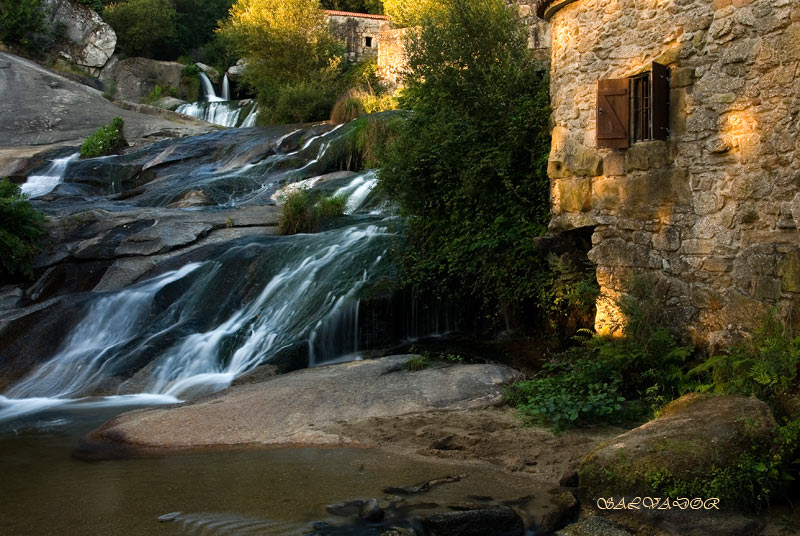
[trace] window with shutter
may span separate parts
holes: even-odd
[[[632,142],[651,140],[666,140],[669,136],[669,67],[653,62],[650,71],[630,78],[599,80],[597,99],[597,146],[605,148],[628,148]]]
[[[597,102],[597,146],[608,148],[629,148],[628,126],[629,122],[629,79],[607,79],[598,81]]]

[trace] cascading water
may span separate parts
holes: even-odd
[[[79,157],[81,153],[76,153],[67,157],[54,159],[49,167],[40,175],[33,175],[28,177],[26,182],[21,187],[22,193],[27,195],[32,198],[39,197],[48,193],[54,189],[62,181],[68,165]]]
[[[214,86],[209,77],[205,73],[201,71],[199,75],[204,92],[205,100],[209,102],[218,102],[224,100],[217,96]]]
[[[228,101],[226,100],[230,100],[230,83],[227,74],[225,74],[223,78],[222,91],[222,99]]]
[[[216,259],[187,265],[124,290],[97,298],[55,356],[10,388],[0,400],[0,421],[52,407],[84,403],[80,397],[111,391],[123,395],[138,393],[150,402],[168,403],[227,387],[235,377],[291,349],[306,348],[309,365],[318,364],[358,350],[358,325],[349,321],[358,307],[358,294],[385,270],[385,257],[392,237],[384,220],[374,219],[318,234],[262,238],[231,248]],[[338,332],[343,322],[350,325],[345,332]],[[108,403],[118,403],[119,397],[111,397]]]

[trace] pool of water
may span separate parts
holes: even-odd
[[[164,458],[85,462],[70,457],[79,438],[121,410],[117,408],[44,413],[20,422],[6,424],[0,432],[0,471],[4,493],[0,502],[0,535],[98,534],[107,535],[236,534],[295,535],[314,533],[322,522],[330,525],[323,534],[339,533],[330,527],[349,526],[345,534],[379,534],[379,529],[366,525],[353,528],[353,519],[326,512],[326,505],[373,497],[384,499],[386,486],[409,486],[442,476],[468,473],[461,481],[432,488],[430,492],[406,497],[406,505],[426,507],[396,518],[401,526],[414,516],[447,509],[447,505],[458,501],[515,502],[524,518],[542,510],[548,495],[528,478],[504,473],[489,466],[440,463],[394,455],[378,450],[344,449],[282,449],[185,455]],[[160,521],[158,517],[173,513],[172,520]]]

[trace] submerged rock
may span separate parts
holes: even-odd
[[[591,516],[581,521],[571,525],[557,532],[555,536],[631,536],[631,533],[619,527],[610,521],[596,516]]]
[[[422,525],[430,532],[431,536],[524,536],[524,525],[522,520],[512,508],[506,507],[493,507],[480,509],[433,514],[422,517]]]
[[[579,504],[576,498],[571,492],[566,491],[557,494],[551,498],[549,511],[544,514],[538,524],[538,530],[537,534],[546,535],[565,526],[576,518],[579,510]]]
[[[384,511],[380,507],[377,499],[372,498],[366,501],[361,507],[358,515],[360,519],[370,522],[380,522],[384,517]]]

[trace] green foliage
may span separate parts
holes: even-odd
[[[279,233],[286,235],[301,233],[312,233],[322,231],[330,219],[343,215],[347,200],[344,196],[324,197],[315,192],[301,189],[287,195],[283,201],[283,209],[279,223]]]
[[[413,27],[424,23],[425,19],[435,15],[437,11],[446,9],[447,3],[442,0],[383,0],[385,14],[391,18],[393,24],[398,27]]]
[[[0,40],[10,44],[18,45],[25,49],[36,51],[40,48],[41,35],[46,29],[46,20],[41,0],[0,0]]]
[[[219,21],[227,17],[228,12],[233,4],[233,0],[172,0],[176,12],[175,25],[175,35],[173,49],[169,52],[174,57],[180,54],[188,54],[215,42],[215,30]],[[215,66],[224,72],[236,59],[226,61],[224,56],[212,58],[206,57],[200,60],[204,63]]]
[[[21,275],[27,278],[33,278],[33,257],[39,249],[39,240],[44,233],[43,224],[45,220],[41,213],[34,209],[25,196],[20,193],[20,187],[3,178],[0,182],[0,279],[5,280]]]
[[[398,203],[407,221],[407,248],[404,253],[405,282],[435,294],[481,300],[490,315],[538,297],[546,280],[547,261],[537,248],[534,238],[544,233],[549,219],[549,181],[546,174],[546,162],[549,151],[549,88],[545,74],[538,70],[527,49],[527,30],[512,9],[501,0],[456,0],[436,18],[427,17],[419,29],[411,30],[406,45],[409,61],[409,73],[399,107],[413,109],[391,149],[384,157],[379,175],[379,187]]]
[[[346,126],[349,132],[334,140],[326,153],[325,157],[329,162],[329,167],[350,170],[374,169],[381,165],[403,127],[408,114],[404,111],[382,113],[361,117]]]
[[[651,415],[668,402],[695,388],[696,384],[688,374],[687,360],[692,354],[691,348],[680,345],[664,327],[663,309],[648,280],[637,278],[632,286],[635,294],[622,298],[617,305],[628,321],[623,328],[623,337],[604,337],[585,333],[577,337],[579,344],[550,359],[534,379],[517,383],[508,390],[506,395],[509,403],[518,407],[521,415],[535,422],[549,425],[558,430],[573,425],[600,420],[614,422]]]
[[[317,84],[306,82],[284,86],[279,88],[275,102],[264,114],[259,113],[259,118],[270,123],[301,123],[326,120],[330,115],[333,103],[330,93]]]
[[[165,97],[178,97],[178,92],[177,88],[170,86],[166,88],[162,88],[160,85],[156,85],[154,89],[147,95],[141,99],[141,103],[146,104],[152,104]]]
[[[127,146],[127,142],[124,136],[124,124],[123,119],[115,116],[110,125],[99,127],[95,132],[91,134],[81,146],[80,151],[81,158],[92,158],[112,154]]]
[[[792,337],[790,327],[783,325],[773,311],[764,319],[763,323],[750,339],[729,348],[727,353],[711,357],[699,366],[691,370],[691,374],[704,379],[701,390],[719,393],[755,396],[767,402],[777,409],[784,399],[797,396],[800,376],[798,369],[800,365],[800,337]]]
[[[344,46],[329,30],[324,14],[319,8],[318,0],[238,0],[231,9],[231,17],[220,26],[219,35],[229,49],[247,60],[248,64],[243,80],[257,92],[262,120],[281,121],[298,117],[327,119],[338,91],[334,83],[344,70],[343,61]],[[274,110],[271,119],[266,110]],[[290,106],[298,106],[295,111]]]
[[[408,360],[405,365],[406,369],[410,372],[417,372],[425,369],[429,367],[431,363],[427,357],[423,356],[415,356]]]
[[[104,10],[104,6],[102,0],[73,0],[77,3],[88,7],[92,9],[99,14],[103,14]]]
[[[362,13],[377,14],[383,14],[384,11],[383,0],[321,0],[321,6],[325,9]]]
[[[363,115],[365,112],[361,99],[357,96],[351,94],[347,94],[334,103],[330,118],[330,122],[336,125],[348,122]]]
[[[104,19],[115,30],[117,37],[117,47],[129,56],[141,56],[160,59],[170,59],[176,34],[176,12],[169,0],[128,0],[124,2],[116,2],[107,6],[104,12]]]

